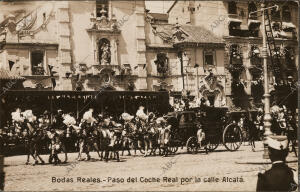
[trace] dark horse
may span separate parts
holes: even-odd
[[[29,163],[30,154],[33,157],[34,161],[35,161],[33,165],[34,165],[38,164],[38,159],[40,160],[43,165],[45,163],[43,159],[40,156],[41,151],[43,147],[43,146],[47,145],[48,141],[46,130],[40,128],[36,122],[28,122],[26,119],[22,125],[22,132],[24,137],[26,153],[27,153],[27,159],[26,164],[30,164]]]
[[[117,161],[120,161],[119,155],[119,151],[120,149],[121,151],[123,142],[122,141],[122,130],[111,127],[105,126],[103,126],[100,131],[100,135],[99,140],[100,138],[99,144],[100,142],[101,157],[101,161],[103,157],[103,152],[105,153],[104,156],[104,160],[107,162],[109,158],[109,155],[110,153],[116,157]]]
[[[65,155],[64,163],[65,163],[69,160],[68,159],[67,153],[74,149],[75,144],[77,139],[76,132],[74,128],[76,126],[64,126],[64,129],[62,130],[58,130],[52,129],[51,144],[51,150],[49,158],[49,163],[53,163],[52,162],[54,159],[55,163],[59,163],[61,162],[58,157],[58,152],[61,150]]]
[[[87,156],[87,160],[90,160],[91,158],[90,154],[88,153],[92,150],[95,150],[97,153],[100,159],[102,159],[102,156],[100,155],[99,144],[100,133],[97,128],[99,126],[95,125],[92,125],[86,122],[83,122],[81,126],[81,128],[79,132],[79,150],[78,159],[79,161],[82,160],[81,156],[84,150]]]

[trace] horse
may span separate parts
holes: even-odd
[[[26,119],[23,124],[23,133],[25,133],[25,148],[27,152],[27,158],[26,165],[28,165],[30,156],[31,155],[35,161],[33,165],[39,164],[38,163],[38,158],[41,162],[41,164],[45,164],[44,160],[41,158],[39,154],[41,151],[42,146],[47,143],[47,136],[45,130],[38,128],[38,126],[36,122],[28,122]]]
[[[143,135],[145,150],[145,158],[148,154],[149,149],[150,151],[149,155],[153,154],[154,156],[155,154],[155,148],[157,145],[158,131],[156,124],[156,122],[152,120],[150,120],[145,126],[144,130]]]
[[[130,148],[133,146],[134,138],[133,132],[135,128],[134,129],[134,124],[131,122],[125,122],[123,131],[122,132],[122,157],[124,153],[124,150],[127,150],[128,152],[128,156],[131,156]],[[136,147],[135,149],[135,154],[136,152]]]
[[[171,128],[170,130],[171,126],[170,125],[166,127],[163,123],[160,128],[158,128],[159,133],[158,142],[159,146],[160,144],[160,148],[162,151],[162,155],[166,157],[167,155],[168,157],[168,148],[170,143],[171,133]]]
[[[108,162],[110,152],[116,156],[117,161],[120,161],[119,156],[119,150],[122,149],[122,131],[118,129],[113,129],[112,127],[104,126],[101,128],[100,137],[100,142],[101,158],[102,161],[103,157],[103,152],[105,153],[104,156],[105,163],[106,162]]]

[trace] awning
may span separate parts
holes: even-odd
[[[259,27],[261,23],[259,20],[248,20],[248,27],[250,28],[255,27]]]
[[[289,22],[282,22],[282,29],[295,29],[296,27],[293,23]]]
[[[242,22],[242,20],[234,18],[229,18],[229,23],[237,23],[241,24]]]
[[[15,74],[5,69],[1,69],[0,67],[0,80],[25,80],[25,78],[19,75],[15,75]]]

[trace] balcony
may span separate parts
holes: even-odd
[[[43,67],[39,66],[33,66],[32,69],[32,75],[35,76],[43,76],[45,73],[45,71]]]

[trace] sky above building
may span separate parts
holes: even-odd
[[[146,8],[150,10],[150,12],[157,13],[166,13],[172,4],[173,4],[174,0],[169,0],[159,1],[153,0],[155,1],[151,0],[153,1],[149,0],[146,0]]]

